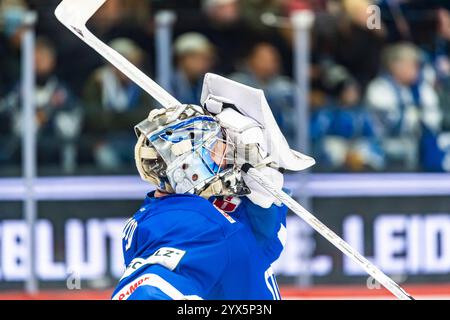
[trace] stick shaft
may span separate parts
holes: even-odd
[[[281,190],[279,190],[273,186],[271,182],[263,176],[260,172],[253,168],[248,169],[243,169],[247,174],[251,178],[259,184],[275,197],[287,206],[294,213],[300,217],[324,237],[353,261],[359,265],[370,275],[398,298],[402,300],[413,300],[413,298],[396,283],[346,242],[320,221],[313,215],[287,194]]]
[[[78,37],[96,51],[118,69],[160,103],[163,107],[167,108],[171,106],[182,105],[179,101],[150,78],[124,57],[100,40],[87,29],[86,23],[107,0],[63,0],[57,8],[55,14],[59,21]]]

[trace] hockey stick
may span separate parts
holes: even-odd
[[[370,275],[398,298],[402,300],[414,300],[414,298],[406,292],[396,283],[346,242],[320,221],[286,193],[274,187],[271,182],[252,166],[249,164],[242,165],[242,170],[251,178],[260,185],[277,199],[286,205],[290,210],[301,218],[318,232],[353,261],[359,265]]]
[[[160,103],[163,107],[167,108],[173,106],[181,105],[181,103],[170,94],[151,79],[124,57],[100,40],[89,31],[86,26],[87,21],[94,15],[107,0],[63,0],[55,10],[55,14],[58,20],[83,41],[91,47],[123,73]]]

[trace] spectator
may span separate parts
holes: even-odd
[[[135,143],[135,137],[130,125],[136,124],[147,116],[154,102],[141,88],[108,63],[95,71],[89,78],[86,84],[83,95],[86,106],[86,134],[94,160],[98,167],[105,170],[112,171],[123,169],[133,164],[133,147]],[[142,51],[133,41],[123,38],[119,38],[112,41],[109,45],[138,67],[142,66],[144,62],[144,55]]]
[[[410,170],[417,169],[419,156],[420,142],[426,133],[436,134],[440,132],[442,116],[437,95],[433,87],[420,77],[420,58],[418,49],[414,45],[407,43],[400,43],[387,47],[383,55],[385,71],[371,82],[367,91],[367,103],[375,114],[382,130],[383,140],[383,147],[391,163],[401,164]],[[433,152],[422,153],[422,162],[425,161],[424,156],[432,158],[436,156]]]
[[[15,0],[5,0],[0,5],[0,57],[1,55],[0,64],[0,90],[2,86],[4,91],[9,91],[18,82],[20,75],[20,51],[22,35],[24,30],[23,25],[23,21],[26,15],[27,7],[23,1]]]
[[[108,0],[102,9],[94,16],[95,30],[106,41],[111,41],[118,38],[127,38],[134,41],[139,47],[148,52],[152,52],[154,48],[153,45],[153,29],[151,15],[151,0],[129,0],[125,1],[119,0]]]
[[[295,145],[296,123],[293,105],[294,91],[294,85],[290,79],[280,75],[281,64],[279,52],[271,43],[262,42],[256,44],[252,49],[245,61],[244,67],[238,72],[231,75],[231,78],[244,84],[264,90],[267,99],[277,122],[288,141],[291,145]]]
[[[85,85],[85,81],[93,71],[103,65],[103,59],[88,46],[80,44],[80,40],[76,37],[54,17],[54,10],[61,0],[26,0],[38,14],[37,33],[52,39],[58,49],[60,63],[57,73],[68,82],[78,95],[81,95]],[[128,38],[134,41],[148,53],[149,60],[153,57],[154,46],[153,35],[153,29],[151,25],[150,0],[108,0],[88,22],[88,26],[91,31],[105,42],[109,42],[117,38]],[[152,61],[148,61],[144,67],[145,71],[151,72]]]
[[[202,88],[204,75],[211,70],[214,64],[214,49],[212,45],[206,37],[197,33],[187,33],[180,36],[176,39],[174,48],[177,68],[172,81],[172,89],[176,98],[184,103],[199,104]]]
[[[450,131],[450,56],[450,11],[445,9],[441,9],[437,11],[439,24],[438,27],[438,33],[436,37],[436,47],[433,54],[433,62],[436,73],[437,86],[444,115],[443,124],[443,128],[448,131]]]
[[[438,23],[438,15],[437,11],[441,9],[446,10],[450,10],[450,2],[446,0],[412,0],[406,1],[378,0],[377,4],[381,9],[381,13],[383,20],[387,27],[389,42],[410,41],[420,46],[429,45],[430,40],[432,41],[436,34]]]
[[[325,85],[331,93],[330,101],[320,109],[312,113],[310,126],[313,153],[318,162],[319,169],[360,171],[365,170],[383,170],[385,165],[384,156],[372,117],[366,108],[361,103],[360,87],[354,78],[341,66],[333,66],[327,71]]]
[[[57,63],[57,54],[53,45],[48,39],[42,38],[37,38],[36,43],[35,54],[36,88],[35,102],[37,111],[36,114],[36,120],[38,132],[38,156],[40,161],[45,164],[55,164],[59,162],[66,173],[72,173],[75,168],[75,160],[74,144],[79,136],[82,117],[80,106],[68,87],[54,74]],[[25,130],[27,129],[22,122],[22,113],[20,109],[20,85],[17,85],[7,96],[2,102],[2,107],[8,110],[12,121],[13,139],[17,141]],[[18,156],[20,143],[16,143],[14,153]]]
[[[384,42],[385,34],[385,29],[383,25],[379,28],[369,29],[367,25],[368,13],[367,8],[371,3],[367,0],[345,0],[339,5],[334,4],[332,11],[326,14],[318,14],[314,27],[313,38],[313,58],[318,60],[319,64],[324,60],[330,60],[334,63],[344,66],[360,83],[362,90],[364,90],[369,82],[376,76],[380,66],[380,57]]]
[[[12,156],[17,150],[17,143],[12,137],[12,115],[8,105],[7,105],[5,96],[10,92],[18,81],[20,76],[20,42],[23,29],[21,26],[27,9],[24,3],[20,1],[13,1],[9,0],[0,2],[0,83],[0,162],[13,162]]]
[[[283,7],[280,0],[247,0],[245,1],[241,1],[240,3],[242,10],[242,14],[249,23],[250,26],[254,29],[261,32],[265,32],[270,31],[271,27],[266,26],[262,22],[262,18],[263,14],[269,13],[274,15],[279,16],[283,15]]]
[[[203,0],[201,13],[196,12],[192,15],[180,16],[176,26],[176,34],[180,35],[184,33],[188,30],[192,32],[197,32],[207,37],[212,43],[216,49],[218,63],[215,71],[222,74],[228,74],[234,71],[236,67],[236,63],[243,55],[248,46],[255,37],[252,29],[243,18],[241,13],[240,0]],[[239,41],[238,46],[236,41]]]
[[[316,12],[325,11],[328,0],[289,0],[285,1],[281,0],[280,3],[283,4],[284,9],[288,14],[289,15],[293,13],[291,12],[302,10],[310,10]]]

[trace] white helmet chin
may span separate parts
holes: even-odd
[[[185,105],[174,108],[153,110],[147,119],[138,124],[135,128],[138,139],[135,149],[135,155],[136,165],[142,179],[156,185],[159,189],[169,193],[187,193],[196,194],[207,198],[211,196],[244,195],[250,193],[241,176],[240,170],[233,158],[233,144],[227,136],[226,130],[221,127],[216,118],[199,106]]]

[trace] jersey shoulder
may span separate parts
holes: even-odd
[[[138,257],[146,258],[162,247],[172,247],[184,250],[192,247],[225,240],[241,229],[240,223],[218,210],[209,202],[201,197],[188,195],[172,195],[158,199],[152,198],[147,200],[137,213],[126,223],[123,234],[123,242],[125,261],[126,265],[133,259]]]
[[[176,230],[178,237],[184,236],[189,238],[194,235],[201,236],[214,235],[214,239],[225,238],[238,229],[238,225],[235,220],[223,212],[214,207],[210,202],[205,199],[195,195],[171,195],[166,197],[145,203],[135,216],[136,221],[140,224],[143,229],[156,233],[163,233],[168,232],[172,235],[171,230]],[[208,231],[215,231],[211,235]]]

